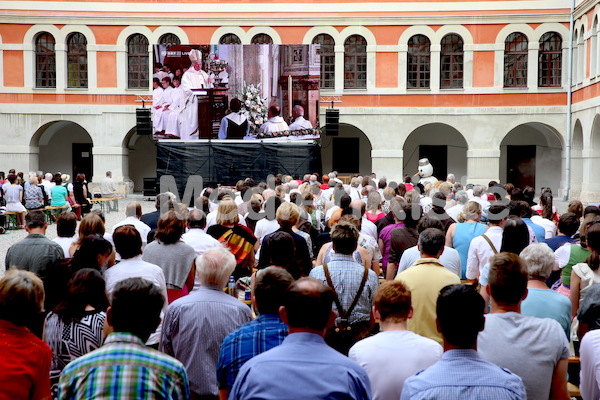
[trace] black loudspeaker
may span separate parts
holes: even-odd
[[[325,132],[326,136],[339,136],[339,109],[326,109],[326,121]]]
[[[148,108],[136,108],[136,127],[138,135],[151,135],[152,133],[151,110]]]

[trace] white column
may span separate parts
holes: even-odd
[[[64,93],[64,89],[66,88],[67,74],[66,46],[65,44],[61,43],[56,43],[55,47],[56,71],[56,93]]]
[[[467,151],[467,179],[463,181],[463,177],[457,177],[457,181],[460,178],[463,185],[467,183],[482,184],[487,185],[490,180],[500,181],[500,157],[501,153],[499,149],[471,149]]]
[[[430,88],[432,94],[439,93],[440,87],[440,76],[441,44],[431,44],[430,49]]]
[[[92,151],[93,153],[93,176],[92,181],[101,181],[104,177],[107,170],[112,171],[114,180],[120,182],[124,179],[129,179],[128,160],[129,151],[126,149],[121,147],[105,146],[94,146]]]
[[[527,83],[527,87],[532,90],[536,90],[538,86],[538,82],[539,60],[539,42],[529,42],[528,47],[528,66]]]
[[[366,86],[367,90],[374,89],[376,86],[376,45],[366,45],[367,57],[367,79]]]
[[[334,46],[335,56],[335,93],[342,93],[344,89],[344,44],[337,44]]]
[[[403,182],[402,170],[403,160],[402,153],[403,155],[403,149],[374,149],[371,151],[372,163],[372,170],[376,172],[378,176],[385,176],[389,182],[394,181],[397,183]]]

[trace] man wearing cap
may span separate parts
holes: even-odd
[[[191,66],[184,74],[182,78],[181,85],[183,92],[181,98],[183,111],[181,112],[179,122],[180,136],[182,140],[196,139],[199,137],[198,118],[198,105],[196,96],[192,89],[198,89],[211,88],[212,84],[207,73],[202,70],[202,53],[198,50],[192,49],[189,54]]]

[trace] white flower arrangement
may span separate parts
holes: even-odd
[[[250,126],[250,131],[254,133],[258,132],[259,127],[267,120],[267,114],[266,99],[260,98],[260,92],[259,85],[253,84],[245,85],[240,95],[239,95],[242,101],[242,109],[245,113],[248,119]]]

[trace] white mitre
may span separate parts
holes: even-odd
[[[192,49],[189,53],[189,57],[192,64],[197,63],[201,63],[202,61],[202,52],[196,49]]]

